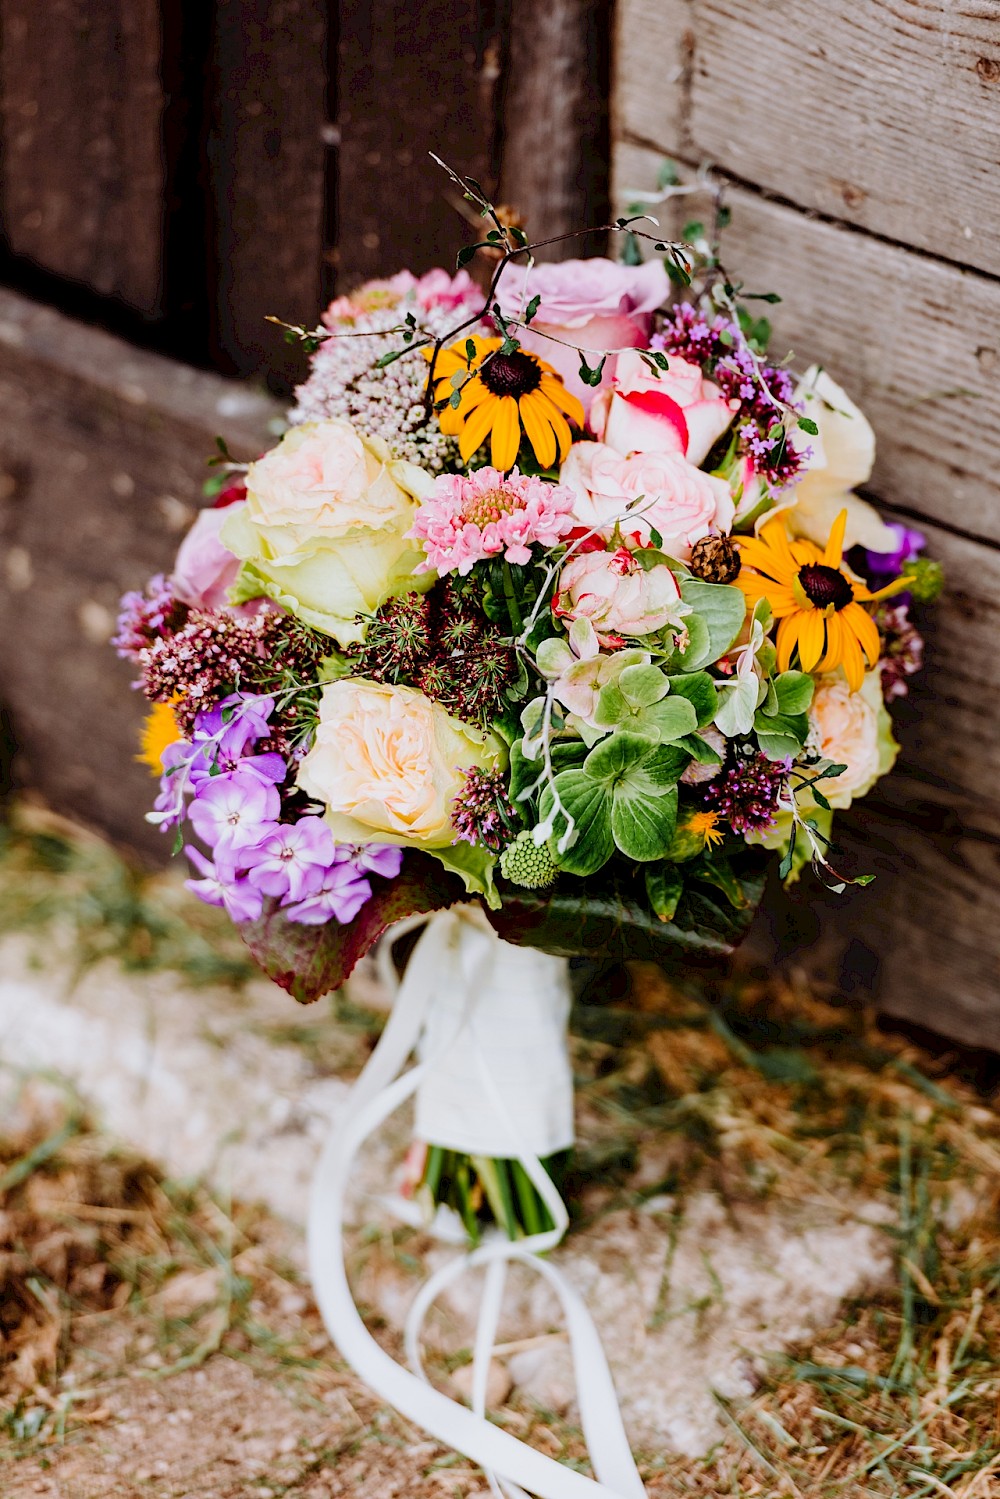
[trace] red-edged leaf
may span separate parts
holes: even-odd
[[[291,922],[273,901],[258,921],[241,924],[239,932],[259,967],[276,983],[301,1003],[310,1003],[344,983],[357,962],[389,926],[411,914],[432,912],[469,899],[461,880],[445,871],[439,862],[426,854],[407,853],[399,876],[391,880],[372,877],[373,895],[350,924],[311,926]]]

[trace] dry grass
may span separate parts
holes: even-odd
[[[994,1499],[1000,1486],[1000,1118],[985,1098],[939,1057],[879,1032],[865,1014],[818,1001],[802,987],[747,975],[707,993],[670,986],[652,969],[635,968],[631,993],[612,1006],[584,1002],[577,1010],[577,1062],[589,1144],[568,1182],[579,1220],[668,1192],[682,1213],[685,1193],[709,1187],[733,1205],[865,1195],[894,1248],[896,1279],[794,1352],[760,1364],[752,1398],[719,1404],[728,1434],[705,1460],[646,1453],[641,1460],[651,1496],[694,1495]],[[0,1487],[5,1494],[235,1496],[411,1495],[424,1499],[479,1493],[482,1483],[462,1460],[414,1436],[355,1383],[334,1357],[292,1260],[289,1234],[259,1209],[219,1202],[200,1186],[172,1182],[93,1132],[71,1098],[31,1085],[0,1147]],[[189,929],[163,884],[130,874],[102,847],[34,815],[7,836],[0,867],[1,924],[90,931],[94,956],[117,952],[141,966],[194,964],[187,973],[239,978],[239,963],[220,924]],[[580,1436],[571,1426],[515,1396],[497,1418],[554,1454],[581,1464]]]

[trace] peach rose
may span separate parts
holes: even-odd
[[[417,690],[347,677],[328,685],[323,692],[314,744],[298,768],[297,785],[327,808],[326,819],[339,843],[379,842],[441,848],[455,842],[450,807],[464,784],[461,772],[475,766],[491,770],[503,760],[497,740],[454,718]]]
[[[406,536],[416,515],[415,498],[430,489],[431,477],[412,464],[393,460],[382,440],[360,435],[347,420],[331,420],[299,425],[287,433],[277,447],[249,467],[246,506],[231,508],[221,533],[221,542],[245,562],[237,592],[247,597],[266,593],[307,623],[348,645],[364,636],[356,617],[371,613],[389,597],[421,585],[412,576],[422,554]]]
[[[552,608],[554,614],[569,621],[584,618],[592,623],[601,647],[622,646],[625,637],[639,637],[654,634],[671,621],[679,622],[680,593],[675,577],[668,567],[662,564],[649,570],[623,545],[613,551],[589,552],[573,557],[562,570]]]
[[[834,808],[846,808],[854,798],[865,795],[877,779],[889,769],[895,757],[896,748],[890,737],[884,742],[880,717],[887,718],[882,700],[879,672],[867,673],[861,689],[853,693],[840,678],[821,679],[817,684],[809,710],[810,730],[808,746],[826,760],[847,767],[840,775],[822,781],[819,788]]]
[[[727,482],[703,472],[677,453],[638,453],[626,458],[608,444],[581,442],[572,446],[561,469],[560,482],[575,492],[574,516],[580,525],[610,534],[617,522],[626,534],[638,533],[645,542],[653,529],[661,535],[663,551],[680,560],[687,560],[694,542],[709,534],[731,530],[735,508]]]
[[[588,259],[546,263],[533,266],[527,277],[512,266],[501,280],[497,295],[503,316],[517,318],[536,294],[542,299],[530,326],[517,332],[521,344],[550,363],[562,377],[566,388],[580,399],[588,414],[597,392],[579,379],[580,351],[593,355],[587,363],[596,366],[603,351],[647,346],[653,312],[670,297],[670,280],[659,260],[629,267],[600,256]],[[610,383],[615,360],[607,359],[601,385]]]
[[[704,378],[701,368],[674,355],[668,357],[668,370],[654,372],[637,351],[628,350],[617,357],[610,386],[601,391],[591,410],[590,424],[597,437],[624,454],[639,452],[678,453],[696,465],[702,462],[716,441],[731,424],[738,402],[732,406],[716,385]]]

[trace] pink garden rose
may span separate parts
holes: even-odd
[[[653,312],[667,300],[671,283],[660,261],[650,261],[638,266],[626,266],[601,257],[535,265],[526,277],[513,265],[502,278],[497,294],[503,316],[518,318],[536,294],[542,299],[530,326],[517,334],[524,347],[549,362],[562,377],[566,388],[582,401],[588,414],[597,389],[585,385],[579,376],[579,349],[596,354],[587,364],[596,365],[602,351],[646,346],[649,338]],[[614,361],[608,358],[601,384],[609,383]]]
[[[706,474],[678,453],[663,452],[637,453],[628,458],[606,443],[575,443],[561,468],[560,483],[575,492],[574,516],[577,524],[610,535],[617,522],[626,534],[637,534],[647,542],[653,529],[661,535],[663,551],[679,560],[687,560],[695,542],[712,533],[728,533],[733,523],[734,503],[726,481]],[[632,504],[636,510],[625,513]]]
[[[640,637],[656,633],[671,621],[680,622],[676,612],[681,596],[674,574],[665,564],[646,570],[628,547],[620,546],[613,551],[587,552],[573,557],[562,570],[552,608],[554,614],[568,621],[584,618],[592,623],[601,647],[620,647],[627,637]]]
[[[173,592],[180,601],[192,607],[207,610],[229,609],[228,591],[236,579],[241,563],[223,544],[219,538],[221,528],[231,515],[246,507],[244,501],[238,505],[228,505],[222,508],[209,508],[201,511],[179,547],[172,577]],[[254,613],[260,605],[245,605],[231,611],[242,614]]]
[[[466,269],[460,270],[453,276],[443,268],[434,268],[421,275],[414,288],[417,301],[427,311],[437,308],[452,311],[471,301],[482,305],[482,296]]]
[[[731,405],[716,385],[704,378],[701,367],[675,356],[668,356],[668,370],[654,372],[636,351],[629,350],[616,357],[612,382],[595,399],[590,416],[590,426],[599,438],[622,453],[659,452],[683,454],[692,464],[700,464],[731,423],[738,403]]]

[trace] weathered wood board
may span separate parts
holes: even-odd
[[[813,218],[734,186],[726,194],[733,216],[721,249],[728,270],[756,290],[778,292],[782,304],[765,309],[775,328],[773,350],[780,358],[792,352],[797,368],[820,360],[866,411],[880,438],[872,491],[899,509],[1000,544],[1000,510],[992,433],[1000,428],[1000,283]],[[627,143],[619,144],[614,153],[614,185],[618,207],[627,201],[629,189],[653,189],[663,153]],[[675,226],[711,211],[709,203],[686,197],[674,218]],[[659,211],[665,226],[671,216]]]
[[[1000,208],[996,177],[1000,158],[1000,3],[984,0],[959,5],[943,0],[773,0],[618,0],[619,84],[616,96],[617,134],[653,146],[665,146],[696,162],[709,159],[730,174],[797,204],[949,260],[996,274]]]
[[[143,587],[149,574],[169,568],[181,535],[194,517],[216,433],[223,434],[237,455],[252,456],[268,443],[267,424],[279,410],[269,399],[247,388],[146,353],[6,291],[0,291],[0,606],[0,698],[10,715],[20,749],[19,780],[38,787],[55,806],[162,858],[165,841],[142,819],[155,786],[147,770],[132,759],[144,710],[144,699],[129,690],[131,670],[109,647],[119,595],[128,588]]]
[[[326,179],[331,146],[328,125],[329,74],[326,0],[222,0],[214,6],[211,67],[212,86],[208,135],[211,259],[209,273],[215,325],[214,349],[217,366],[242,375],[265,373],[287,385],[304,371],[304,359],[282,341],[281,332],[265,320],[270,315],[312,327],[322,303],[323,271],[327,237]]]
[[[519,210],[531,238],[570,234],[583,226],[607,222],[608,93],[610,80],[611,0],[511,0],[502,106],[502,150],[501,197]],[[546,247],[538,259],[562,259],[600,253],[604,246],[594,237]]]
[[[1000,418],[1000,258],[991,216],[999,216],[996,162],[1000,130],[1000,65],[975,67],[1000,49],[1000,5],[858,4],[829,8],[803,0],[753,8],[715,0],[621,0],[614,109],[613,199],[620,212],[633,189],[652,190],[664,156],[672,156],[686,176],[707,160],[726,181],[732,220],[723,237],[722,254],[730,274],[784,299],[768,311],[777,355],[822,362],[867,411],[879,439],[871,496],[922,527],[948,574],[947,597],[927,618],[928,669],[895,716],[903,751],[894,773],[842,821],[843,842],[879,880],[869,889],[834,898],[807,884],[769,899],[748,952],[797,963],[861,1000],[875,994],[882,1009],[973,1045],[1000,1047],[1000,746],[995,641],[1000,623],[1000,527],[994,435]],[[687,197],[658,210],[665,229],[709,214],[709,205]]]
[[[160,7],[157,0],[107,0],[99,5],[80,0],[0,0],[0,202],[4,236],[13,252],[148,316],[158,314],[163,286],[162,227],[164,212]]]
[[[454,267],[456,248],[465,239],[481,238],[478,218],[463,232],[463,216],[470,207],[427,153],[434,151],[458,171],[472,174],[492,191],[496,180],[496,91],[502,64],[502,0],[426,0],[417,7],[395,0],[368,0],[341,8],[337,81],[339,133],[336,264],[339,290],[347,290],[366,279],[407,267],[417,274],[436,265]]]

